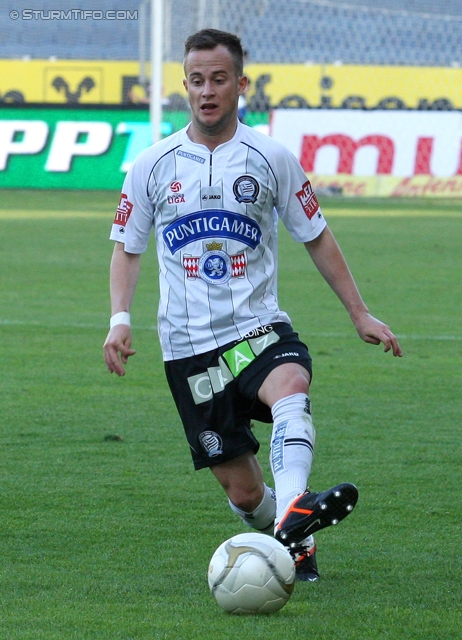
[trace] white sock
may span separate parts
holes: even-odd
[[[299,393],[284,398],[275,403],[272,408],[273,421],[273,431],[271,440],[270,461],[274,479],[277,500],[276,521],[280,519],[289,505],[296,496],[305,493],[312,464],[315,433],[311,418],[309,397],[305,394]]]
[[[273,535],[274,527],[274,521],[276,513],[276,498],[274,490],[265,485],[264,490],[264,496],[258,507],[251,513],[245,512],[237,507],[229,500],[229,504],[232,510],[238,515],[239,515],[246,525],[253,528],[262,533]]]

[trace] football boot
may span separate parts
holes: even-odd
[[[296,497],[290,505],[277,525],[275,531],[275,538],[288,547],[296,547],[308,536],[324,528],[337,524],[353,511],[358,499],[358,490],[352,483],[343,483],[323,492],[317,493],[308,491]]]
[[[289,549],[291,555],[294,561],[296,573],[296,579],[300,581],[311,582],[318,581],[320,576],[317,565],[316,558],[316,544],[314,538],[311,536],[295,547]]]

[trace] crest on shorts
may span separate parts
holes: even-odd
[[[200,443],[203,448],[207,453],[209,457],[215,457],[223,454],[223,450],[222,439],[216,432],[212,431],[204,431],[199,435],[199,439]]]

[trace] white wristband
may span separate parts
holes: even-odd
[[[130,313],[125,311],[123,311],[113,315],[110,319],[110,329],[117,325],[124,324],[129,326],[131,325],[130,320]]]

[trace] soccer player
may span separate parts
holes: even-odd
[[[403,355],[397,339],[387,325],[372,316],[361,297],[342,254],[326,222],[310,184],[298,161],[283,145],[237,121],[238,99],[246,90],[241,42],[232,34],[207,28],[189,37],[185,44],[184,85],[191,105],[191,125],[143,151],[128,171],[110,238],[115,241],[110,280],[112,315],[103,354],[109,371],[124,376],[127,359],[134,354],[129,314],[138,278],[141,254],[145,251],[152,228],[156,238],[160,274],[159,333],[167,379],[185,429],[195,469],[209,467],[227,495],[231,509],[256,530],[272,534],[290,549],[295,561],[298,579],[315,581],[318,577],[313,533],[345,518],[356,505],[358,493],[354,484],[344,483],[317,494],[307,491],[315,438],[308,393],[311,377],[311,359],[307,349],[292,328],[288,315],[279,308],[276,288],[277,264],[277,222],[280,218],[296,242],[304,243],[312,261],[346,308],[360,337],[368,343],[381,344],[396,356]],[[270,458],[275,490],[266,485],[256,455],[259,445],[251,429],[251,418],[273,424]]]

